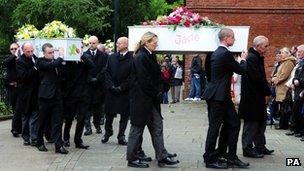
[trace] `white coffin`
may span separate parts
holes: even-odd
[[[53,45],[54,47],[55,54],[55,58],[57,58],[59,55],[59,48],[62,47],[64,48],[64,60],[67,61],[80,61],[81,52],[80,54],[80,52],[82,44],[81,41],[83,40],[79,38],[71,38],[45,39],[41,39],[37,38],[35,39],[22,39],[18,40],[18,43],[21,45],[26,42],[31,42],[34,46],[34,54],[39,57],[43,57],[42,47],[44,43],[49,43]],[[79,51],[75,50],[78,49],[79,49]]]
[[[193,52],[210,52],[216,50],[219,44],[218,35],[220,28],[212,27],[202,27],[198,29],[194,28],[179,27],[175,30],[164,25],[164,26],[128,26],[129,34],[129,51],[133,51],[136,45],[140,40],[144,33],[150,31],[158,35],[159,40],[158,45],[156,51],[161,52],[178,52],[182,53]],[[247,50],[249,31],[250,26],[226,26],[233,30],[235,35],[235,44],[229,49],[233,52],[242,52],[243,50]]]

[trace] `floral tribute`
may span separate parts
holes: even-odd
[[[20,39],[39,38],[74,38],[76,37],[76,33],[75,29],[71,28],[64,24],[60,21],[56,21],[56,20],[50,23],[46,24],[44,28],[42,30],[38,31],[35,26],[30,24],[26,24],[20,28],[18,30],[16,35],[15,36],[16,39]]]
[[[69,27],[61,22],[62,21],[57,21],[55,20],[50,23],[46,24],[44,28],[39,32],[38,37],[43,38],[75,38],[76,36],[75,30],[73,28]]]
[[[146,25],[168,25],[173,27],[174,29],[175,30],[177,26],[192,27],[199,28],[202,26],[217,26],[215,27],[221,26],[220,24],[213,22],[207,17],[203,17],[198,14],[199,13],[194,13],[186,7],[177,7],[173,12],[169,14],[169,16],[163,15],[165,16],[159,16],[156,20],[146,21],[141,24]]]
[[[35,26],[30,24],[25,24],[25,25],[18,29],[18,31],[16,35],[15,36],[16,39],[26,39],[35,38],[39,32]]]

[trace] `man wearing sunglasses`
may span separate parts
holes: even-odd
[[[10,50],[11,54],[7,55],[3,63],[6,68],[6,74],[5,84],[7,91],[7,98],[6,98],[13,110],[12,128],[11,131],[14,137],[18,137],[21,133],[22,129],[21,115],[16,115],[15,110],[17,98],[17,80],[16,61],[19,50],[19,45],[16,43],[12,43],[10,46]]]

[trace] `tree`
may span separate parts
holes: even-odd
[[[50,22],[54,20],[59,20],[72,27],[76,29],[79,37],[81,37],[87,34],[103,35],[103,30],[110,28],[111,24],[108,20],[112,12],[110,8],[109,0],[51,0],[53,1],[45,0],[22,0],[21,2],[14,11],[13,18],[13,23],[16,28],[20,27],[25,24],[28,23],[35,25],[38,29],[42,29],[46,23]]]
[[[11,20],[11,16],[15,7],[17,3],[17,1],[15,0],[0,0],[0,55],[3,55],[9,53],[9,48],[8,48],[10,44],[13,40],[13,38],[14,37],[10,36],[14,34],[14,30],[12,26]]]

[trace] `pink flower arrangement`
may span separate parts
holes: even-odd
[[[165,16],[159,16],[156,20],[146,21],[141,24],[146,25],[173,25],[174,29],[178,26],[190,27],[193,26],[197,28],[201,27],[202,26],[219,26],[219,24],[217,23],[215,23],[208,19],[208,17],[201,17],[198,13],[194,13],[185,7],[177,7],[173,12],[169,14],[169,16],[163,15]]]

